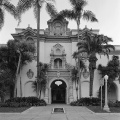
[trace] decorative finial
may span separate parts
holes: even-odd
[[[30,27],[30,24],[28,24],[28,27]]]

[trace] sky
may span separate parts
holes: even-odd
[[[98,20],[98,22],[96,23],[87,22],[83,20],[81,20],[80,28],[82,29],[87,25],[88,28],[91,29],[97,29],[99,30],[99,34],[102,34],[107,35],[107,36],[112,38],[113,40],[114,41],[110,44],[116,45],[120,45],[120,0],[87,0],[88,4],[84,9],[87,10],[89,10],[93,12]],[[15,28],[27,28],[29,24],[30,26],[31,27],[35,29],[37,28],[37,24],[33,14],[33,10],[31,9],[22,15],[22,21],[18,27],[18,21],[15,20],[11,15],[6,12],[5,13],[5,22],[3,27],[1,31],[0,32],[0,44],[6,44],[8,40],[12,39],[14,38],[10,35],[13,33],[15,33]],[[45,9],[45,7],[44,6],[41,10],[40,19],[40,29],[45,29],[49,26],[47,26],[47,22],[50,18]],[[64,9],[70,9],[72,8],[70,4],[69,0],[56,0],[56,1],[55,5],[58,11],[58,12]],[[75,21],[69,21],[68,19],[69,23],[68,28],[72,29],[76,29],[77,27]],[[15,6],[17,4],[18,0],[11,0],[11,4],[12,2]]]

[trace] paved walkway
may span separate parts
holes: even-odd
[[[48,105],[44,107],[40,106],[42,107],[33,107],[21,113],[0,113],[0,120],[120,120],[120,114],[118,113],[110,114],[112,113],[102,113],[96,114],[91,111],[85,107],[78,107],[66,105],[61,105],[63,104],[59,105],[55,104],[53,105]],[[65,109],[65,113],[52,113],[52,109],[55,107],[63,107]]]

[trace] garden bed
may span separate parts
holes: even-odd
[[[87,108],[96,113],[120,113],[120,107],[110,107],[110,112],[107,112],[100,108],[102,107],[99,106],[86,106]]]
[[[12,107],[0,107],[0,113],[20,113],[30,108],[31,107],[16,107],[18,108]]]

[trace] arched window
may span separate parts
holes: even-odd
[[[62,60],[59,58],[58,58],[54,60],[54,68],[62,68]]]
[[[33,38],[29,37],[28,37],[26,41],[30,44],[33,45],[34,45],[34,41]]]
[[[56,50],[56,54],[60,54],[61,52],[59,48],[57,49]]]

